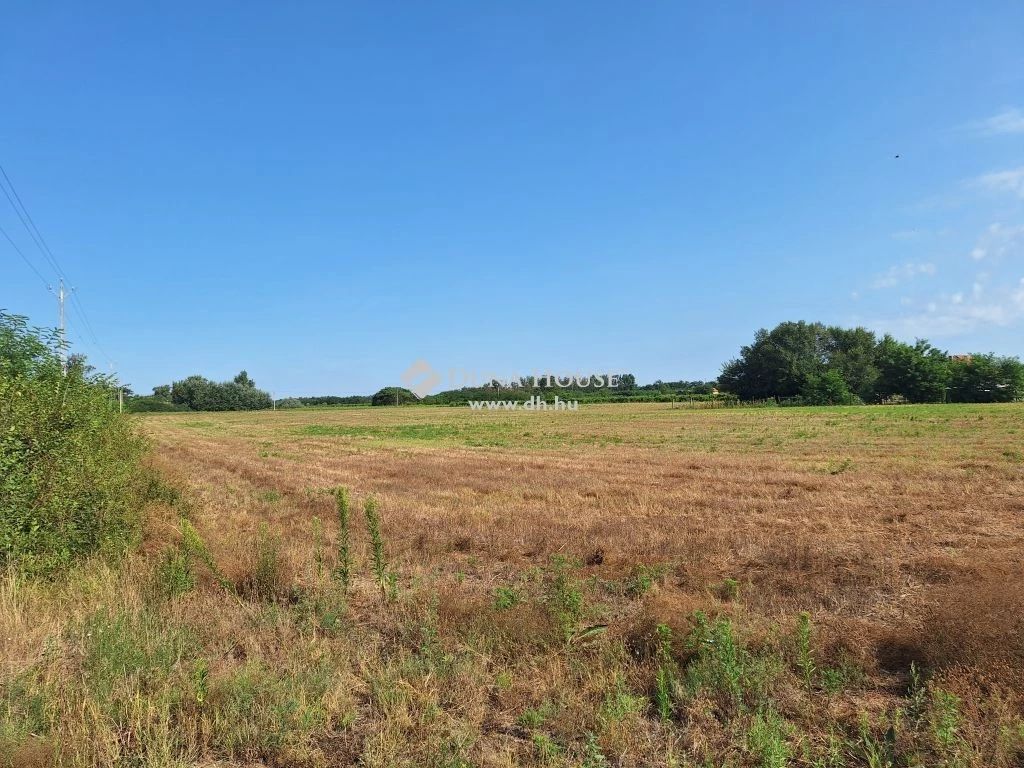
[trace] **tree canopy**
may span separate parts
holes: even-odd
[[[169,410],[219,411],[238,410],[258,410],[272,408],[273,402],[270,394],[257,388],[254,382],[243,369],[231,382],[215,382],[197,374],[168,385],[161,385],[153,388],[153,396],[134,398],[129,408],[136,411]]]
[[[961,355],[954,359],[922,338],[911,344],[899,341],[887,334],[879,338],[866,328],[849,329],[801,321],[781,323],[771,330],[761,329],[755,335],[753,343],[741,348],[739,356],[723,365],[718,387],[743,399],[787,398],[810,405],[884,401],[898,398],[910,402],[1007,402],[1024,396],[1024,365],[1017,359],[983,354]]]

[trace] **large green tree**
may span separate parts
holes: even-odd
[[[912,402],[936,402],[943,401],[949,376],[949,357],[922,339],[912,345],[901,342],[888,335],[879,340],[866,328],[844,329],[819,323],[783,322],[771,330],[759,329],[752,344],[742,347],[739,357],[726,363],[719,379],[719,388],[745,399],[797,396],[809,404],[834,404],[856,402],[875,402],[897,396]],[[1002,387],[999,397],[1006,397],[1012,387]],[[1013,377],[1005,371],[1002,376],[1008,380]]]
[[[973,354],[951,360],[949,366],[950,372],[948,400],[958,402],[1010,402],[1024,397],[1024,365],[1017,358],[1001,357],[990,354]]]
[[[871,401],[874,397],[879,373],[876,363],[876,352],[877,340],[875,334],[867,329],[860,327],[849,329],[829,327],[826,334],[826,367],[840,376],[849,392],[865,401]]]
[[[762,329],[756,333],[753,344],[742,347],[739,358],[732,360],[724,366],[719,382],[721,388],[744,399],[758,399],[799,396],[812,375],[819,375],[826,370],[828,343],[828,330],[822,323],[783,322],[770,331]]]
[[[876,398],[883,399],[899,395],[912,403],[942,402],[945,398],[946,388],[949,378],[949,359],[948,354],[934,347],[928,341],[919,339],[912,345],[901,342],[886,334],[879,343],[876,354],[876,364],[880,373],[875,389]]]

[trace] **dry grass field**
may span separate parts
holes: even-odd
[[[152,461],[169,483],[141,549],[118,568],[97,562],[60,586],[26,585],[10,577],[0,591],[5,709],[0,718],[0,754],[10,765],[281,766],[1024,766],[1024,406],[909,406],[848,408],[690,410],[661,405],[582,406],[579,413],[472,412],[465,408],[364,408],[225,414],[153,414],[140,419],[156,446]],[[337,488],[349,489],[349,584],[340,573]],[[372,496],[381,520],[377,561],[363,506]]]

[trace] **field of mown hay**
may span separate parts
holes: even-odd
[[[155,443],[153,461],[171,487],[141,549],[122,569],[97,564],[60,593],[9,582],[3,596],[6,677],[41,709],[56,708],[66,724],[62,742],[81,750],[83,764],[188,765],[555,766],[1022,765],[1024,760],[1024,405],[696,410],[649,404],[582,406],[578,413],[502,413],[426,407],[315,409],[252,413],[146,415],[140,425]],[[339,534],[335,488],[349,493],[351,578],[346,589],[337,573]],[[24,741],[7,722],[8,739],[27,766],[65,754],[55,740]],[[378,579],[363,507],[372,496],[380,513],[385,579]]]

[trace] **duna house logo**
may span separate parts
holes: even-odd
[[[419,398],[423,398],[434,390],[441,381],[441,377],[427,361],[420,359],[411,364],[407,370],[403,372],[400,378],[402,384]]]

